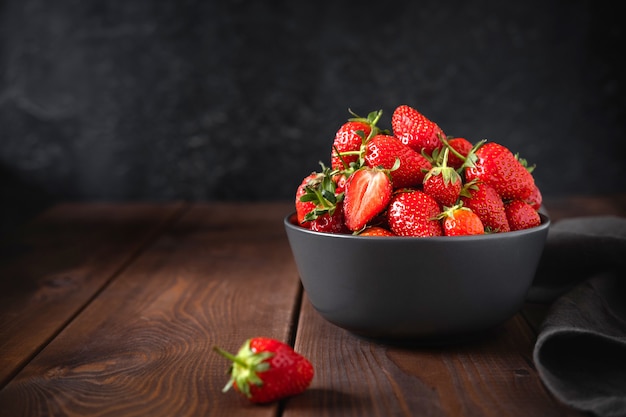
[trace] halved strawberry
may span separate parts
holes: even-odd
[[[390,171],[394,189],[399,189],[421,185],[426,172],[433,166],[425,157],[404,144],[397,138],[393,136],[384,134],[377,134],[366,143],[365,164],[370,167],[381,167]],[[397,162],[398,160],[400,165],[393,169]]]
[[[405,105],[400,105],[394,110],[391,121],[393,134],[403,143],[407,145],[419,153],[425,152],[430,155],[434,149],[441,148],[442,144],[440,137],[445,137],[443,131],[437,124],[426,117],[420,112],[411,106]]]
[[[430,195],[418,190],[406,190],[394,194],[389,204],[387,211],[387,222],[391,231],[397,235],[402,236],[416,236],[420,237],[437,236],[442,236],[441,224],[437,218],[441,210],[439,205]]]
[[[391,197],[392,189],[392,184],[387,172],[383,169],[366,167],[363,167],[352,173],[345,184],[344,205],[345,224],[351,231],[359,231],[384,210],[387,206]]]

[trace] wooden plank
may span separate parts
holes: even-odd
[[[106,204],[76,205],[67,203],[48,210],[27,226],[18,240],[1,243],[0,260],[0,388],[77,314],[153,237],[158,230],[184,208],[182,204],[169,204],[161,206],[136,204],[119,207]]]
[[[543,416],[579,416],[581,415],[557,403],[545,390],[533,367],[531,354],[534,335],[521,317],[517,316],[495,331],[472,343],[446,347],[402,347],[386,345],[357,337],[325,321],[314,309],[305,295],[294,349],[309,357],[317,370],[310,389],[303,394],[287,401],[283,417],[324,417],[339,416],[343,417],[434,416]]]
[[[132,416],[276,416],[279,410],[279,403],[263,407],[253,406],[234,392],[222,393],[221,389],[227,381],[227,362],[211,350],[215,344],[234,352],[248,336],[263,335],[290,341],[301,289],[281,220],[289,206],[278,204],[238,206],[226,204],[193,206],[97,296],[91,304],[0,392],[0,408],[5,415]]]

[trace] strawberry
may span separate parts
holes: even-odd
[[[214,350],[232,362],[230,369],[231,378],[223,390],[224,392],[232,387],[254,403],[267,403],[304,392],[310,384],[314,375],[314,369],[311,363],[305,357],[294,351],[292,347],[280,341],[265,337],[255,337],[245,341],[236,355],[227,352],[218,347],[214,347]]]
[[[304,178],[301,183],[297,188],[295,196],[295,206],[298,223],[303,224],[306,216],[316,208],[316,202],[311,199],[302,200],[302,197],[309,192],[308,187],[314,187],[321,179],[321,173],[313,172]]]
[[[303,179],[296,191],[295,200],[295,205],[298,222],[304,227],[328,231],[341,232],[341,224],[343,224],[342,202],[344,194],[338,188],[342,180],[339,171],[333,170],[321,164],[322,172],[313,172]]]
[[[363,118],[351,112],[355,117],[349,119],[336,132],[331,153],[331,167],[338,170],[343,169],[348,169],[351,164],[358,164],[361,148],[368,138],[379,131],[376,125],[382,114],[382,111],[368,113],[367,118]]]
[[[371,133],[371,128],[367,123],[356,121],[348,121],[342,125],[336,133],[331,154],[331,164],[332,168],[337,169],[348,168],[351,163],[356,163],[358,159],[358,153],[367,136]]]
[[[440,216],[442,220],[442,227],[445,236],[454,236],[475,235],[484,234],[484,226],[477,214],[476,214],[470,209],[459,204],[444,211]]]
[[[474,151],[475,158],[465,169],[465,175],[466,181],[478,180],[489,184],[494,187],[503,200],[509,200],[518,199],[523,200],[529,197],[533,190],[534,185],[534,179],[531,173],[509,149],[504,146],[494,142],[487,142]]]
[[[344,207],[345,223],[348,228],[353,231],[357,231],[365,227],[367,223],[373,219],[385,209],[391,197],[392,189],[391,179],[386,171],[378,168],[362,167],[350,175],[345,186]]]
[[[366,150],[364,158],[365,164],[370,167],[381,167],[390,171],[393,187],[397,189],[417,186],[421,184],[426,173],[433,165],[422,155],[401,142],[398,138],[385,134],[379,134],[371,138],[366,145]],[[395,167],[397,161],[399,161],[399,166]]]
[[[369,226],[359,233],[359,236],[367,236],[384,237],[395,236],[395,234],[389,230],[383,227],[379,226]]]
[[[347,180],[347,175],[345,175],[344,170],[332,175],[332,179],[335,184],[335,194],[339,194],[344,192],[345,190],[345,184]]]
[[[449,149],[450,147],[450,153],[448,159],[448,166],[458,169],[462,167],[468,155],[473,148],[473,144],[465,138],[457,137],[448,139],[446,144]]]
[[[543,201],[541,192],[538,186],[535,183],[533,190],[529,196],[529,197],[524,200],[531,205],[535,210],[539,210],[541,208],[542,204]]]
[[[345,218],[343,208],[343,202],[338,202],[335,209],[332,213],[328,212],[317,216],[315,219],[306,222],[302,225],[314,231],[330,233],[341,234],[346,234],[350,232],[345,225]]]
[[[493,233],[498,232],[508,232],[510,229],[506,215],[503,201],[495,189],[490,184],[475,181],[466,184],[461,194],[461,200],[464,206],[476,213],[481,220],[486,230]]]
[[[538,213],[531,205],[524,201],[520,200],[514,200],[505,204],[505,210],[511,231],[527,229],[538,226],[542,223]]]
[[[387,222],[391,231],[395,234],[401,236],[417,236],[422,237],[443,235],[440,223],[437,217],[441,210],[438,203],[429,195],[419,190],[404,190],[393,195],[389,204],[387,212]]]
[[[444,133],[438,125],[424,116],[424,115],[414,108],[407,105],[400,105],[393,111],[391,123],[393,134],[403,143],[407,145],[419,153],[423,151],[430,155],[434,149],[441,148],[442,144],[440,137],[445,137]]]
[[[454,168],[447,166],[448,156],[449,150],[446,148],[443,153],[443,158],[441,164],[435,165],[431,168],[425,176],[423,182],[423,191],[430,195],[440,204],[444,206],[453,206],[459,197],[462,187],[462,180],[460,176]]]

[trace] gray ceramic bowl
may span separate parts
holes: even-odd
[[[285,228],[303,286],[313,306],[328,321],[351,332],[368,338],[427,343],[445,343],[459,341],[476,336],[495,327],[509,319],[521,309],[537,268],[544,246],[550,222],[545,215],[541,214],[542,224],[534,229],[479,236],[418,238],[408,237],[364,237],[314,232],[298,226],[293,213],[284,218]]]

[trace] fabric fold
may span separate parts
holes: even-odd
[[[529,294],[529,301],[552,303],[539,332],[533,353],[533,358],[541,379],[554,396],[564,403],[582,411],[589,412],[602,417],[626,417],[626,218],[606,216],[562,220],[551,227],[533,287]]]

